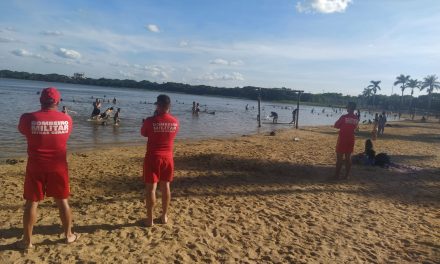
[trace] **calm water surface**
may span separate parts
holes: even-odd
[[[59,83],[5,79],[0,79],[0,95],[2,99],[0,106],[0,158],[20,156],[26,153],[26,144],[25,139],[17,130],[17,124],[22,113],[39,110],[39,95],[36,93],[49,86],[55,86],[60,90],[63,100],[59,106],[67,105],[74,122],[74,129],[68,144],[70,149],[82,149],[105,145],[138,144],[146,141],[140,135],[140,127],[142,123],[142,119],[152,115],[155,108],[153,103],[160,92],[135,89],[89,86]],[[172,99],[172,112],[180,121],[181,127],[178,138],[194,139],[231,136],[261,132],[289,126],[265,124],[259,130],[257,126],[257,102],[249,100],[167,93]],[[300,125],[332,125],[341,114],[329,108],[306,106],[302,105],[300,109]],[[88,120],[93,109],[92,104],[95,98],[105,99],[101,111],[112,106],[121,108],[121,126],[114,126],[112,119],[109,125],[105,126]],[[269,117],[271,111],[277,111],[280,123],[286,123],[291,122],[293,105],[262,102],[262,118],[264,123],[272,121]],[[191,110],[193,100],[202,104],[201,110],[215,111],[215,115],[201,112],[198,116],[193,116]],[[117,105],[109,103],[115,96],[117,100]],[[248,104],[250,109],[246,111],[244,107]],[[312,108],[315,108],[315,114],[311,113]],[[372,118],[369,114],[364,118]]]

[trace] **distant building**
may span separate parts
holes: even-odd
[[[84,79],[85,78],[85,74],[83,73],[74,73],[73,77],[71,78],[76,79]]]

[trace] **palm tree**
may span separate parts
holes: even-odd
[[[378,90],[381,90],[381,87],[378,85],[382,82],[380,81],[373,81],[373,80],[369,82],[372,83],[368,86],[366,87],[369,89],[373,92],[373,110],[375,107],[375,96]]]
[[[420,88],[420,82],[416,79],[410,79],[409,81],[408,79],[407,87],[411,89],[411,96],[410,105],[410,109],[412,109],[412,103],[414,91],[415,88]]]
[[[400,85],[402,86],[400,86],[402,94],[401,99],[401,109],[403,105],[403,97],[404,91],[407,87],[407,84],[411,76],[407,75],[406,76],[402,74],[397,77],[396,76],[396,81],[394,82],[394,86],[401,84]]]
[[[367,98],[367,104],[368,106],[369,99],[372,94],[372,89],[368,88],[370,87],[365,87],[363,91],[362,95]]]
[[[432,95],[435,89],[436,90],[440,89],[440,82],[438,81],[438,77],[435,75],[428,75],[428,76],[424,78],[423,82],[421,83],[420,90],[425,90],[423,89],[427,88],[428,96],[429,99],[428,104],[428,116],[431,109]]]

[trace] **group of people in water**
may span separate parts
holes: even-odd
[[[107,125],[107,121],[111,118],[112,113],[113,117],[114,125],[117,126],[120,124],[120,116],[121,108],[117,108],[117,109],[113,115],[114,107],[113,106],[109,107],[105,111],[101,113],[102,102],[100,99],[96,98],[94,102],[92,103],[93,107],[93,110],[91,115],[90,118],[95,121],[99,122],[103,125]],[[113,99],[113,104],[116,104],[117,102],[116,98]]]

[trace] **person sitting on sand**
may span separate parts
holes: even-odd
[[[277,123],[278,119],[278,114],[275,112],[271,112],[271,114],[272,115],[268,116],[273,118],[273,122],[272,120],[273,123]]]
[[[116,114],[115,112],[113,119],[114,119],[114,125],[117,125],[118,126],[120,122],[120,118],[119,117],[121,110],[121,108],[117,108]]]
[[[349,179],[350,172],[351,168],[351,154],[354,150],[355,136],[355,130],[357,127],[359,122],[356,115],[353,113],[356,108],[356,104],[353,102],[349,102],[347,108],[348,114],[341,116],[336,122],[334,126],[335,128],[339,129],[339,133],[336,148],[337,159],[336,164],[336,168],[334,178],[336,180],[340,178],[340,172],[342,168],[343,162],[343,158],[345,158],[345,179]]]
[[[93,118],[97,118],[100,114],[100,109],[102,104],[101,103],[99,99],[97,97],[94,103],[93,101],[93,111],[91,115],[92,120]]]
[[[370,138],[365,141],[365,148],[364,152],[353,156],[352,158],[352,162],[356,164],[367,165],[375,166],[375,161],[376,153],[373,147],[373,144]]]
[[[20,119],[18,127],[19,132],[25,136],[28,143],[28,157],[24,187],[24,192],[23,196],[26,201],[24,211],[23,220],[24,234],[22,240],[16,243],[17,248],[22,249],[28,249],[33,247],[32,242],[32,233],[33,227],[37,219],[37,205],[46,197],[53,197],[59,210],[59,213],[63,227],[65,238],[65,242],[69,244],[74,242],[79,238],[79,234],[72,233],[72,214],[68,202],[68,198],[70,194],[68,170],[66,156],[66,144],[70,135],[72,127],[72,120],[70,116],[57,111],[60,100],[60,94],[57,89],[53,87],[49,87],[42,91],[40,96],[41,110],[36,112],[23,114]]]
[[[146,226],[150,228],[153,224],[153,211],[156,201],[156,194],[155,194],[158,181],[162,195],[162,214],[160,220],[161,224],[166,224],[168,220],[167,215],[171,198],[170,183],[173,179],[174,175],[173,146],[174,140],[179,129],[179,120],[170,114],[171,99],[166,95],[162,94],[157,97],[156,107],[158,114],[155,116],[147,118],[143,123],[141,130],[141,135],[148,138],[147,145],[147,149],[144,161],[143,170],[143,176],[146,188],[146,203],[147,213]]]

